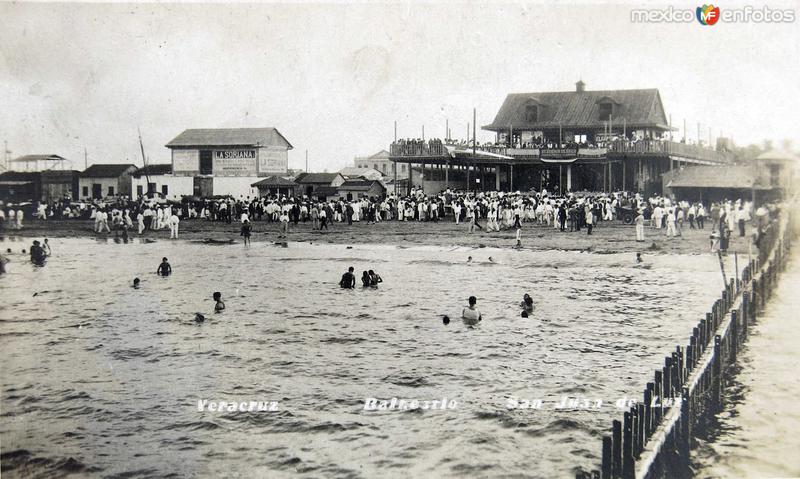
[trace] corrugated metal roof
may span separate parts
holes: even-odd
[[[292,149],[293,147],[277,129],[271,128],[241,128],[219,129],[187,129],[167,144],[167,148],[199,146],[280,146]]]
[[[299,184],[320,184],[329,185],[339,176],[341,176],[340,173],[302,173],[295,178],[295,182]]]
[[[386,150],[384,149],[368,157],[370,159],[389,159],[390,153]]]
[[[758,160],[767,160],[790,161],[794,161],[799,160],[797,156],[790,152],[782,150],[776,150],[774,149],[763,153],[756,158]]]
[[[116,178],[122,175],[130,169],[136,169],[135,165],[129,164],[93,164],[81,174],[82,177],[99,178]]]
[[[292,187],[297,186],[297,183],[293,180],[276,176],[270,176],[250,185],[253,187]]]
[[[366,179],[373,180],[379,179],[383,177],[383,173],[373,168],[345,167],[339,171],[344,177],[349,178],[357,178],[362,177]]]
[[[515,128],[535,129],[542,128],[575,127],[603,128],[604,122],[599,119],[599,104],[608,101],[614,103],[611,119],[615,126],[623,124],[623,118],[629,126],[644,126],[668,128],[668,124],[658,89],[634,89],[623,90],[518,93],[508,95],[492,123],[482,128],[493,130],[507,130],[510,124]],[[525,117],[527,105],[538,105],[538,119],[534,122],[527,121]]]
[[[382,186],[379,181],[363,180],[356,179],[354,180],[349,180],[345,181],[342,185],[340,185],[339,189],[344,190],[367,191],[373,187],[373,185],[377,183],[378,185]]]
[[[30,155],[25,155],[9,161],[14,162],[25,162],[48,161],[62,161],[66,159],[58,155],[52,154],[32,154]]]
[[[144,167],[140,168],[135,172],[133,174],[134,177],[139,178],[150,175],[156,176],[159,175],[167,175],[172,174],[172,164],[151,164]]]

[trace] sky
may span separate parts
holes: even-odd
[[[83,169],[85,152],[89,163],[141,163],[137,127],[150,162],[170,162],[170,152],[163,146],[186,128],[276,127],[292,144],[289,168],[304,168],[307,150],[310,171],[336,170],[352,164],[355,156],[367,156],[387,147],[393,141],[395,120],[398,137],[421,137],[443,137],[448,120],[453,137],[464,138],[475,107],[479,126],[490,124],[508,92],[570,91],[581,78],[588,90],[658,88],[673,125],[681,129],[686,119],[689,140],[700,138],[731,136],[738,145],[788,139],[800,147],[800,27],[799,22],[778,24],[631,23],[631,8],[696,8],[696,2],[607,4],[596,0],[590,4],[563,3],[345,3],[304,4],[180,3],[100,4],[0,3],[0,141],[7,141],[11,156],[51,152],[69,158],[76,169]],[[478,130],[478,141],[492,140],[495,133]],[[798,10],[797,1],[768,6]],[[727,1],[723,8],[744,7]]]

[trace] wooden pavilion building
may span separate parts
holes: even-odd
[[[475,141],[457,143],[446,140],[398,140],[390,146],[390,161],[417,165],[423,170],[421,187],[432,192],[446,188],[512,191],[533,189],[561,193],[572,191],[639,191],[648,194],[661,191],[661,174],[684,164],[709,165],[725,164],[728,160],[726,155],[712,149],[670,141],[670,132],[676,130],[670,126],[658,90],[652,89],[587,91],[583,82],[579,80],[574,91],[522,93],[509,94],[492,122],[482,129],[495,132],[496,140],[493,145],[475,145]]]

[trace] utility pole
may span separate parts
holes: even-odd
[[[5,171],[9,171],[10,165],[10,156],[11,152],[8,148],[8,142],[4,140],[4,167]]]
[[[476,108],[474,108],[473,111],[473,157],[476,153],[476,142],[477,144],[476,137]]]
[[[85,170],[88,169],[88,155],[86,147],[84,149],[84,168]]]
[[[305,172],[308,173],[308,151],[306,148],[305,153]]]

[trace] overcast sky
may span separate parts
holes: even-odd
[[[480,126],[490,123],[507,93],[570,90],[581,77],[590,89],[658,88],[674,126],[681,128],[686,118],[690,140],[696,138],[698,121],[705,140],[710,126],[714,135],[732,135],[737,144],[790,138],[799,146],[800,24],[631,24],[630,10],[643,5],[570,5],[557,7],[540,4],[329,4],[325,5],[167,4],[83,4],[71,5],[0,3],[0,141],[6,140],[13,155],[54,152],[70,159],[82,170],[84,147],[91,163],[141,161],[136,129],[140,126],[146,150],[152,162],[169,162],[169,150],[163,146],[186,128],[275,126],[294,144],[289,167],[301,168],[308,149],[310,170],[337,169],[351,164],[355,155],[369,155],[389,145],[396,119],[399,137],[419,137],[424,124],[426,137],[443,137],[447,118],[454,137],[464,137],[475,106]],[[479,139],[494,139],[494,133],[478,131]],[[695,4],[675,2],[676,6],[695,9]],[[797,1],[782,7],[798,9]]]

